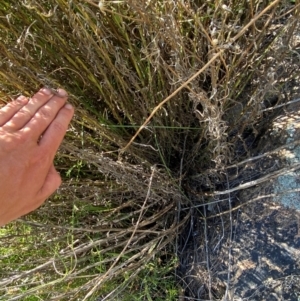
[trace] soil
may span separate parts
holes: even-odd
[[[180,259],[180,264],[177,271],[181,284],[184,289],[180,300],[265,301],[300,301],[300,114],[300,83],[299,76],[290,80],[286,77],[286,101],[290,105],[280,106],[275,112],[266,107],[264,115],[267,121],[263,133],[251,151],[250,159],[242,164],[228,167],[225,173],[226,186],[220,189],[225,193],[216,193],[210,197],[210,205],[205,205],[208,200],[196,200],[197,196],[193,196],[195,202],[200,204],[191,210],[191,220],[180,237],[178,254]],[[282,69],[292,66],[299,69],[300,56],[298,55],[283,63]],[[299,53],[300,33],[297,39]]]
[[[181,237],[179,253],[181,260],[181,264],[178,271],[183,287],[186,287],[183,300],[192,300],[279,301],[300,301],[300,180],[300,106],[298,102],[284,109],[279,116],[274,119],[269,129],[262,138],[253,154],[253,158],[257,157],[241,167],[234,166],[228,169],[228,175],[238,175],[228,182],[228,193],[223,195],[214,195],[210,201],[215,204],[199,207],[197,214],[193,212],[193,218]],[[250,187],[242,186],[249,183]]]
[[[300,188],[298,165],[300,161],[300,148],[299,144],[300,134],[300,109],[299,102],[287,107],[283,113],[276,118],[260,145],[260,151],[265,152],[274,149],[274,145],[279,146],[286,146],[277,153],[277,159],[271,156],[260,163],[268,165],[268,161],[273,162],[277,170],[287,165],[289,169],[295,167],[294,171],[285,172],[265,183],[257,186],[249,191],[242,191],[239,196],[242,202],[247,202],[250,196],[259,195],[263,190],[265,194],[270,192],[275,195],[245,206],[241,211],[237,225],[235,238],[232,242],[232,262],[234,269],[231,285],[234,289],[234,295],[237,300],[263,300],[270,301],[281,300],[300,301],[300,192],[295,190]],[[292,189],[292,192],[285,192]]]

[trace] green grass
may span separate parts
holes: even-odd
[[[79,243],[73,240],[79,236],[67,229],[64,237],[57,237],[55,229],[46,229],[37,230],[38,225],[33,226],[17,222],[1,229],[2,246],[0,250],[1,257],[2,279],[9,278],[10,273],[16,272],[20,275],[31,271],[27,277],[22,276],[16,281],[13,289],[0,292],[0,300],[9,300],[16,296],[22,296],[20,300],[49,300],[55,296],[59,300],[82,300],[85,294],[79,288],[85,285],[87,281],[107,271],[110,264],[110,260],[114,260],[118,255],[113,249],[103,251],[101,245],[96,244],[86,253],[84,257],[75,255],[75,245]],[[153,253],[151,260],[143,267],[138,279],[127,283],[136,271],[128,267],[114,281],[110,281],[101,287],[100,295],[108,294],[117,288],[121,291],[117,300],[177,300],[177,287],[174,280],[174,269],[176,265],[172,254],[164,255],[165,262],[158,256]],[[101,242],[100,235],[89,234],[81,235],[81,239],[89,243],[97,240]],[[15,236],[13,240],[18,249],[17,251],[9,245],[5,246],[6,241],[12,241],[11,235]],[[125,261],[131,258],[133,252],[122,255],[121,261]],[[78,210],[74,210],[73,219],[70,223],[70,227],[74,225]],[[85,214],[90,216],[95,212],[93,207],[91,211],[86,210]],[[73,275],[88,267],[88,273],[82,272],[77,275]],[[91,300],[97,300],[99,293],[92,295]],[[52,257],[47,265],[42,259]],[[68,291],[78,291],[73,295],[68,295]],[[66,256],[62,251],[71,253]],[[40,265],[44,265],[41,269],[36,269]],[[138,267],[133,263],[136,269]],[[79,219],[83,216],[80,214]]]

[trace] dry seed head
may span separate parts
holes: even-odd
[[[212,42],[211,42],[213,46],[219,45],[218,44],[218,39],[212,39]]]
[[[98,6],[101,11],[103,10],[104,6],[105,6],[103,1],[99,1]]]
[[[104,10],[106,5],[104,0],[100,0],[98,4],[99,9],[102,11]],[[107,1],[107,3],[114,3],[116,4],[124,2],[123,0],[117,0],[115,1]]]
[[[228,12],[231,12],[232,14],[232,12],[228,6],[224,4],[220,7],[222,7],[222,9]]]

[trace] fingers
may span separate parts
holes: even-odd
[[[28,98],[22,95],[15,100],[11,102],[2,108],[0,110],[0,126],[2,126],[6,123],[23,107],[28,103]]]
[[[66,91],[59,89],[59,94],[52,96],[44,105],[40,107],[31,119],[22,129],[23,130],[30,133],[30,137],[35,141],[38,141],[40,137],[45,131],[51,123],[56,117],[61,108],[65,105],[68,96]]]
[[[55,118],[44,133],[39,143],[40,147],[44,148],[46,152],[52,152],[54,158],[54,156],[58,148],[61,143],[68,128],[68,126],[72,118],[74,113],[74,109],[73,108],[70,104],[66,104],[63,108],[61,108]]]
[[[21,129],[36,115],[37,111],[45,105],[48,101],[54,97],[62,102],[62,107],[66,100],[66,92],[63,90],[59,90],[63,92],[63,97],[62,95],[61,100],[59,96],[54,96],[52,91],[46,88],[42,88],[30,99],[29,99],[28,103],[15,113],[15,114],[2,128],[8,131],[17,131]],[[46,109],[42,109],[47,120],[49,114],[49,108],[51,112],[53,110],[48,107]]]

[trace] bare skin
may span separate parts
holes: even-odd
[[[0,109],[0,226],[5,224],[38,208],[61,185],[61,177],[57,172],[53,164],[54,157],[58,148],[62,141],[74,113],[72,106],[66,103],[67,99],[67,93],[61,89],[55,94],[49,89],[44,88],[39,91],[30,99],[22,96]]]

